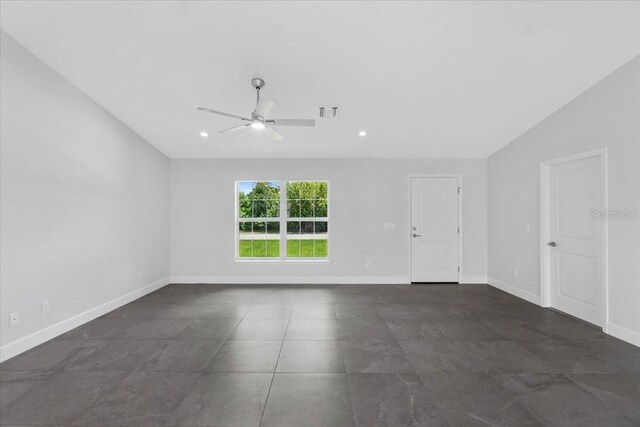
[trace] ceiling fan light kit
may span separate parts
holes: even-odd
[[[275,103],[271,100],[265,98],[261,98],[260,91],[265,85],[265,80],[258,78],[251,79],[252,86],[256,89],[256,109],[251,113],[250,118],[239,116],[203,107],[198,107],[198,110],[233,118],[246,122],[241,125],[219,131],[218,133],[226,133],[244,129],[249,127],[257,130],[264,130],[273,140],[278,141],[284,139],[284,135],[278,132],[273,126],[304,126],[311,127],[315,126],[315,119],[268,119],[268,116]]]

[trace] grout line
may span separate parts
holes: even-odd
[[[336,315],[336,319],[338,331],[338,340],[343,363],[344,374],[344,379],[346,387],[346,397],[348,401],[351,414],[352,418],[353,425],[356,425],[356,418],[355,414],[353,410],[353,403],[351,399],[349,387],[349,379],[348,381],[349,376],[347,371],[344,353],[342,343],[343,342],[340,329],[340,324],[337,318],[337,310],[336,303],[334,303],[334,310]]]
[[[295,303],[293,303],[287,322],[287,326],[283,335],[280,350],[274,368],[271,381],[269,387],[261,415],[261,417],[258,425],[261,426],[262,422],[266,409],[269,399],[272,386],[274,381],[278,366],[285,340],[289,327],[295,305]]]
[[[340,323],[337,318],[337,308],[335,302],[334,305],[334,309],[336,313],[336,319],[338,331],[338,340],[342,357],[344,372],[345,370],[345,380],[347,377],[347,373],[345,360],[343,348],[342,343],[342,338],[340,328]]]

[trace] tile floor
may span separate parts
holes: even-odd
[[[511,425],[640,426],[640,349],[603,334],[597,329],[547,309],[542,309],[486,285],[342,286],[246,286],[170,285],[0,365],[0,423],[4,425],[82,425],[293,426]]]

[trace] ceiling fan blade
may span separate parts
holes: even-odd
[[[262,117],[263,119],[267,117],[273,107],[275,103],[275,102],[269,99],[265,98],[260,98],[256,109],[255,114]]]
[[[218,133],[224,133],[233,132],[238,130],[243,129],[251,125],[249,124],[242,124],[244,125],[237,126],[219,131]]]
[[[239,116],[227,113],[214,110],[204,107],[198,107],[197,109],[201,111],[204,111],[219,115],[235,118],[247,121],[251,119],[249,119]]]
[[[265,130],[273,140],[278,141],[282,140],[284,139],[284,135],[283,135],[271,127],[267,126],[266,126]]]
[[[267,122],[276,126],[311,126],[311,127],[315,126],[315,119],[273,119],[267,121]]]

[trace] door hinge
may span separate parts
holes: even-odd
[[[458,193],[460,193],[462,188],[460,187],[458,187]]]
[[[460,266],[458,266],[458,272],[460,272]]]
[[[457,233],[460,234],[460,228],[458,225],[457,229]]]

